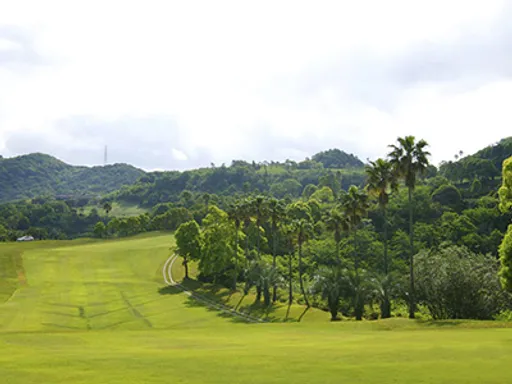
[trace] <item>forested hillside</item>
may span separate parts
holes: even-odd
[[[4,202],[36,197],[45,195],[54,197],[60,195],[70,196],[74,197],[109,193],[120,188],[124,185],[132,184],[144,174],[144,172],[132,166],[124,164],[119,164],[97,167],[71,166],[49,155],[36,153],[28,155],[5,159],[0,157],[0,202]]]
[[[259,163],[234,160],[230,166],[222,165],[218,167],[205,168],[182,172],[157,172],[148,174],[142,178],[134,185],[124,187],[119,191],[112,194],[108,199],[149,207],[166,202],[178,202],[184,193],[207,193],[222,196],[232,196],[237,194],[258,193],[267,193],[279,198],[298,198],[308,186],[328,186],[336,193],[343,189],[347,190],[350,185],[362,185],[364,181],[364,163],[354,156],[337,149],[333,149],[319,153],[301,162],[288,160],[282,163],[273,161]]]
[[[96,227],[96,236],[123,236],[150,230],[175,230],[180,224],[193,218],[200,224],[213,204],[225,210],[237,199],[260,195],[282,199],[287,205],[297,200],[316,201],[321,205],[337,201],[351,185],[364,187],[367,177],[362,161],[339,150],[327,150],[302,161],[268,162],[259,163],[236,160],[229,166],[224,165],[181,172],[172,171],[147,173],[125,165],[89,168],[69,166],[49,156],[38,154],[0,160],[1,176],[11,175],[10,181],[2,181],[0,194],[21,197],[44,195],[28,200],[0,205],[0,238],[6,240],[28,233],[38,238],[70,238],[92,235],[96,224],[102,223],[104,230]],[[474,154],[442,165],[439,172],[430,164],[419,177],[415,197],[418,232],[417,240],[429,244],[438,244],[446,240],[466,245],[477,251],[495,255],[510,217],[499,212],[496,192],[501,182],[501,167],[495,172],[496,163],[512,154],[509,138]],[[407,230],[407,191],[401,188],[389,202],[390,232],[400,238]],[[483,167],[475,173],[472,169],[473,159],[493,164],[488,174]],[[381,224],[378,208],[369,209],[369,217],[375,217],[377,227]],[[127,184],[128,179],[138,180],[108,194],[104,191],[113,190],[117,184]],[[72,192],[72,196],[55,198],[55,194],[67,194]],[[124,206],[130,213],[118,217]],[[453,176],[453,169],[462,170],[460,176]],[[102,196],[89,196],[97,193]]]

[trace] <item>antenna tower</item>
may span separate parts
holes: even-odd
[[[105,146],[104,153],[104,165],[107,165],[108,159],[108,148],[109,147]]]

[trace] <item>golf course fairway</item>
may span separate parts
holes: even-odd
[[[396,319],[357,322],[349,321],[330,323],[328,314],[318,310],[307,311],[301,322],[248,323],[199,303],[176,288],[166,288],[161,271],[169,257],[173,239],[171,235],[155,233],[122,240],[100,240],[52,241],[0,245],[0,383],[228,383],[418,383],[509,383],[512,362],[512,324],[493,322],[425,322]],[[302,310],[298,305],[293,311],[292,319],[296,319]],[[274,320],[283,314],[278,309]]]

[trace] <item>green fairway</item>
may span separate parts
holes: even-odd
[[[167,234],[151,234],[131,239],[102,241],[89,240],[0,245],[0,383],[215,383],[236,382],[251,383],[294,382],[406,383],[505,383],[509,381],[509,366],[512,359],[512,329],[505,323],[481,322],[414,322],[403,319],[357,323],[353,321],[330,323],[328,314],[317,310],[308,311],[301,323],[246,324],[201,305],[175,288],[164,289],[162,268],[169,257],[173,238]],[[270,316],[273,320],[283,319],[285,308],[281,307]],[[219,295],[209,287],[196,287],[204,294]],[[223,300],[228,305],[243,299],[234,295]],[[302,308],[294,306],[291,318],[296,318]],[[175,274],[180,275],[180,265],[175,263]],[[240,307],[250,310],[248,301]]]

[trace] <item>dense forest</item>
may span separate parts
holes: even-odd
[[[6,202],[44,196],[59,197],[96,196],[105,194],[117,190],[123,186],[135,183],[145,172],[129,165],[123,164],[110,165],[102,167],[93,167],[71,166],[55,158],[44,154],[36,153],[12,158],[0,158],[0,202]]]

